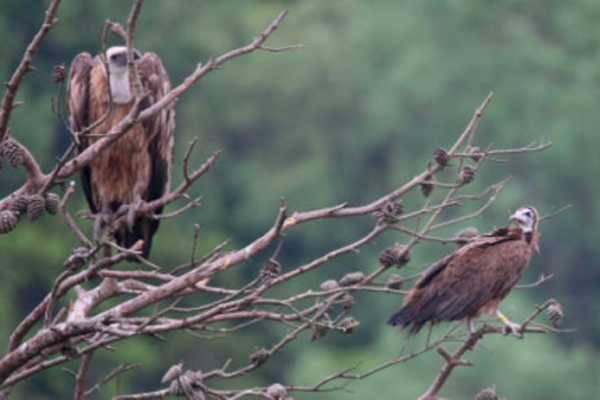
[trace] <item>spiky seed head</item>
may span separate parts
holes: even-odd
[[[478,162],[484,157],[484,153],[482,149],[478,146],[474,146],[469,149],[468,153],[470,157],[473,161]]]
[[[462,186],[467,184],[471,182],[475,179],[476,173],[476,171],[472,166],[468,165],[464,165],[461,169],[457,175],[456,179],[456,183]]]
[[[43,212],[45,208],[45,203],[44,198],[40,195],[35,194],[35,195],[28,196],[27,214],[28,218],[32,221],[39,219]]]
[[[494,388],[490,387],[482,390],[476,395],[475,400],[498,400],[500,399],[496,392]]]
[[[55,83],[59,83],[63,82],[66,76],[66,67],[63,65],[57,65],[53,67],[52,72],[52,82]]]
[[[353,317],[345,317],[338,323],[337,328],[343,333],[348,334],[353,333],[360,324],[358,320],[357,320]]]
[[[27,196],[16,196],[18,197],[14,197],[11,203],[10,208],[18,217],[27,211],[28,204],[28,200]]]
[[[395,290],[401,290],[404,280],[404,279],[401,275],[397,274],[391,274],[388,278],[386,285],[389,288]]]
[[[0,213],[0,234],[7,233],[11,231],[17,226],[18,220],[18,216],[11,210],[5,210]]]
[[[14,168],[23,163],[24,157],[24,151],[20,143],[11,137],[7,137],[2,144],[2,152],[4,156],[8,161],[11,165]]]
[[[441,147],[439,147],[434,150],[433,157],[434,162],[443,168],[448,165],[449,158],[447,153],[445,149]]]
[[[272,400],[284,400],[286,395],[287,395],[287,390],[282,384],[278,383],[274,383],[267,388],[267,394],[270,398]]]
[[[377,219],[379,223],[385,223],[392,224],[398,222],[398,216],[404,212],[404,207],[401,201],[394,202],[392,201],[388,201],[378,210],[373,213],[373,216]]]
[[[465,245],[466,244],[472,239],[478,236],[478,230],[474,227],[467,227],[457,232],[454,238],[455,242],[461,246]]]
[[[324,313],[321,317],[317,319],[316,323],[313,326],[313,331],[311,337],[311,342],[321,338],[326,336],[330,329],[331,323],[331,318],[328,313]]]
[[[60,197],[55,193],[47,193],[45,197],[45,208],[48,213],[52,215],[55,215],[58,211],[59,206],[60,202]]]
[[[547,311],[547,315],[550,322],[552,326],[556,329],[557,329],[561,326],[564,315],[564,313],[561,306],[558,302],[554,302],[548,307]]]
[[[268,282],[273,279],[280,275],[282,269],[281,264],[277,261],[275,259],[271,258],[263,264],[261,271],[261,278],[264,282]]]
[[[253,364],[258,365],[262,364],[268,359],[270,355],[269,351],[263,348],[257,348],[249,357],[249,361]]]
[[[426,198],[430,196],[433,191],[433,185],[434,179],[433,175],[429,175],[425,177],[425,179],[420,184],[420,190],[422,194]]]
[[[363,280],[365,276],[363,272],[357,271],[358,272],[354,272],[346,274],[345,276],[341,278],[339,282],[340,286],[350,286],[359,283]]]

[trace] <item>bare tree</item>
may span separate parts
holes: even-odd
[[[408,354],[401,353],[382,364],[361,372],[354,366],[325,377],[310,386],[298,386],[291,382],[273,382],[271,386],[240,389],[221,389],[227,382],[253,372],[292,341],[307,339],[300,333],[309,332],[312,340],[318,340],[331,331],[349,334],[359,328],[359,321],[351,315],[355,293],[403,295],[402,285],[419,277],[394,274],[384,279],[391,267],[401,267],[409,262],[412,249],[423,242],[461,242],[462,236],[444,238],[433,235],[438,230],[479,216],[490,207],[508,180],[490,184],[481,192],[466,194],[463,188],[476,178],[477,171],[485,163],[497,161],[500,156],[546,150],[552,143],[531,144],[520,148],[480,148],[473,145],[477,125],[492,97],[491,93],[477,109],[466,128],[448,148],[433,149],[433,158],[424,161],[425,167],[411,179],[367,204],[351,207],[346,203],[324,208],[290,213],[282,199],[271,228],[243,247],[225,251],[229,243],[223,243],[204,255],[178,266],[156,266],[139,255],[138,248],[120,249],[108,234],[96,242],[85,235],[68,208],[75,187],[68,187],[62,199],[49,191],[75,174],[102,151],[110,151],[110,146],[132,126],[176,102],[180,95],[209,73],[232,59],[257,51],[285,51],[299,46],[272,48],[264,44],[286,17],[284,11],[249,44],[198,64],[196,69],[160,101],[145,108],[141,93],[137,93],[136,105],[120,124],[80,154],[75,154],[75,140],[91,131],[71,132],[73,143],[49,173],[44,173],[32,153],[17,140],[18,134],[8,135],[9,120],[19,86],[29,70],[37,49],[56,22],[55,15],[61,0],[54,0],[49,6],[42,26],[27,48],[19,65],[6,87],[0,115],[0,137],[2,156],[12,165],[27,170],[27,182],[0,201],[0,234],[17,228],[24,218],[36,219],[44,212],[59,213],[82,246],[65,256],[64,268],[45,297],[12,331],[7,352],[0,358],[0,387],[3,397],[8,397],[13,387],[43,371],[76,359],[80,364],[73,383],[74,399],[83,399],[102,389],[107,382],[135,368],[132,364],[123,364],[97,382],[90,382],[88,372],[96,354],[112,343],[176,331],[206,332],[238,336],[248,326],[254,324],[274,324],[286,327],[286,333],[268,348],[260,348],[250,355],[246,365],[232,369],[228,363],[217,369],[206,371],[190,371],[181,363],[170,367],[155,391],[120,395],[119,399],[161,398],[170,395],[192,398],[236,399],[251,395],[269,399],[283,399],[292,392],[316,392],[336,390],[353,380],[362,379],[435,349],[444,357],[444,366],[422,398],[435,397],[456,365],[471,365],[462,356],[486,335],[500,333],[502,329],[485,324],[471,337],[456,325],[418,350]],[[298,227],[325,219],[335,220],[341,226],[369,213],[374,216],[372,228],[350,242],[283,273],[278,260],[279,251]],[[304,275],[313,274],[342,255],[356,251],[386,231],[400,231],[412,238],[406,243],[382,250],[378,267],[349,272],[339,279],[331,279],[307,291],[294,291],[292,283]],[[176,218],[198,204],[198,199],[190,199],[185,192],[217,162],[217,151],[193,171],[188,170],[189,159],[194,147],[194,141],[185,153],[180,184],[159,199],[142,205],[135,213],[150,215],[158,208],[183,198],[188,198],[187,205],[156,218]],[[257,276],[235,289],[210,285],[214,277],[224,271],[237,268],[261,254],[271,245],[278,246]],[[543,333],[555,328],[532,323],[541,310],[549,309],[555,327],[562,315],[558,302],[549,301],[535,310],[523,323],[523,333]],[[144,1],[136,0],[125,28],[108,22],[104,36],[111,30],[123,35],[131,52],[135,35],[135,25]],[[444,192],[441,200],[410,207],[402,203],[403,196],[412,191],[420,191],[426,198],[434,190]],[[469,202],[480,205],[476,212],[442,221],[442,212]],[[211,293],[216,300],[196,307],[180,307],[180,300],[198,293]],[[133,255],[142,263],[117,270],[112,268]],[[113,232],[128,223],[125,215],[113,221],[108,233]],[[443,170],[453,170],[451,182],[437,180],[436,175]],[[102,246],[110,246],[118,251],[113,255],[102,257]],[[65,296],[74,293],[77,298],[69,308]],[[454,345],[458,341],[458,346],[452,354],[441,345]],[[106,307],[107,299],[117,299],[116,305]],[[58,81],[65,71],[58,68],[55,72]],[[285,296],[274,289],[286,286]],[[93,288],[85,290],[82,283],[93,284]],[[223,329],[224,320],[234,324]]]

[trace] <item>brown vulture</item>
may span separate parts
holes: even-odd
[[[83,188],[92,213],[100,213],[95,228],[95,237],[98,231],[98,227],[109,223],[121,206],[129,205],[128,225],[114,234],[117,244],[129,248],[143,239],[142,256],[148,257],[151,247],[152,239],[160,222],[150,216],[135,216],[135,210],[143,201],[148,202],[157,199],[169,191],[174,142],[174,109],[170,106],[135,125],[121,137],[93,159],[80,173]],[[80,152],[98,140],[122,120],[132,108],[134,100],[132,81],[129,76],[127,47],[115,46],[106,51],[106,69],[100,55],[93,58],[89,53],[83,52],[76,56],[71,64],[67,98],[67,104],[72,130],[78,132],[101,120],[91,133],[80,138],[79,148]],[[147,101],[151,104],[161,99],[170,89],[170,81],[159,57],[154,53],[149,52],[142,55],[135,49],[134,60],[144,92],[149,94]],[[162,212],[162,208],[155,211],[157,215]]]
[[[394,326],[410,327],[408,335],[414,335],[427,323],[435,324],[442,321],[467,320],[470,333],[473,333],[472,320],[482,314],[495,315],[502,322],[505,331],[517,335],[520,329],[519,325],[508,320],[498,309],[499,304],[510,292],[516,284],[538,246],[537,228],[538,216],[536,209],[530,206],[522,206],[510,218],[512,225],[494,230],[489,234],[476,237],[468,243],[429,267],[405,297],[403,307],[389,319],[388,323]]]

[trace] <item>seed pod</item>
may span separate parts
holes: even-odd
[[[382,266],[388,268],[395,265],[397,268],[401,268],[409,262],[411,258],[411,251],[407,250],[407,246],[397,244],[392,247],[384,249],[379,255],[378,260]]]
[[[550,322],[553,328],[557,329],[561,326],[562,320],[564,316],[564,313],[561,306],[558,302],[555,302],[549,306],[547,310],[547,315]]]
[[[28,200],[27,196],[18,196],[13,199],[10,208],[18,217],[27,211],[28,204]]]
[[[475,400],[498,400],[500,399],[496,392],[494,388],[490,387],[482,390],[476,395]]]
[[[9,210],[5,210],[0,213],[0,234],[8,233],[13,230],[16,226],[18,222],[18,217],[13,211]]]
[[[11,137],[4,139],[2,144],[3,154],[10,164],[14,168],[23,163],[24,157],[24,151],[20,143]]]
[[[28,197],[27,214],[28,218],[32,221],[39,219],[43,212],[45,207],[45,202],[43,196],[37,195],[32,195]]]
[[[250,355],[249,359],[252,364],[259,365],[263,363],[268,359],[270,355],[269,351],[263,348],[258,348]]]
[[[433,183],[434,179],[433,175],[429,175],[424,178],[423,182],[420,183],[420,190],[422,194],[426,198],[430,196],[433,190],[433,186],[432,181]]]
[[[285,396],[287,395],[287,390],[282,384],[278,383],[273,384],[267,388],[267,395],[271,397],[269,398],[272,400],[285,400]]]
[[[342,309],[344,313],[348,313],[356,303],[354,298],[351,294],[347,293],[341,298]]]
[[[484,153],[482,149],[480,147],[476,146],[474,146],[469,149],[468,153],[473,161],[478,162],[484,157]]]
[[[328,291],[337,289],[341,286],[335,280],[331,279],[324,282],[320,285],[320,288],[325,291]]]
[[[353,317],[345,317],[338,323],[337,327],[342,333],[349,334],[354,332],[356,328],[360,325],[359,321],[357,320]]]
[[[404,205],[400,202],[395,202],[389,201],[384,204],[381,208],[373,213],[374,217],[378,220],[379,223],[388,223],[390,224],[398,222],[398,216],[404,212]]]
[[[328,313],[324,313],[321,317],[317,319],[316,323],[313,326],[313,330],[311,338],[311,342],[321,338],[326,336],[330,329],[331,323],[331,318]]]
[[[66,67],[63,65],[57,65],[53,67],[52,72],[52,82],[55,83],[59,83],[63,82],[66,76]]]
[[[260,272],[261,278],[264,282],[268,282],[273,279],[280,275],[282,268],[279,262],[274,259],[270,259],[265,262]]]
[[[447,153],[445,149],[441,147],[439,147],[434,150],[433,157],[434,162],[439,165],[443,168],[448,165],[449,158]]]
[[[55,215],[58,211],[59,206],[60,202],[60,197],[55,193],[48,193],[46,194],[45,203],[45,208],[48,213],[52,215]]]
[[[357,271],[359,272],[354,272],[346,274],[345,276],[341,278],[339,282],[340,286],[350,286],[359,283],[363,280],[365,276],[363,272]]]
[[[467,227],[457,232],[454,238],[455,242],[462,246],[466,244],[472,239],[477,236],[478,236],[478,231],[476,228],[472,227]]]
[[[471,182],[475,179],[476,173],[475,169],[472,167],[468,165],[464,165],[459,172],[456,178],[456,183],[462,186],[467,184]]]

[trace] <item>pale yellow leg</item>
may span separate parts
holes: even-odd
[[[503,334],[511,334],[517,337],[522,337],[521,326],[520,324],[512,322],[499,310],[497,310],[496,313],[498,319],[503,325]]]

